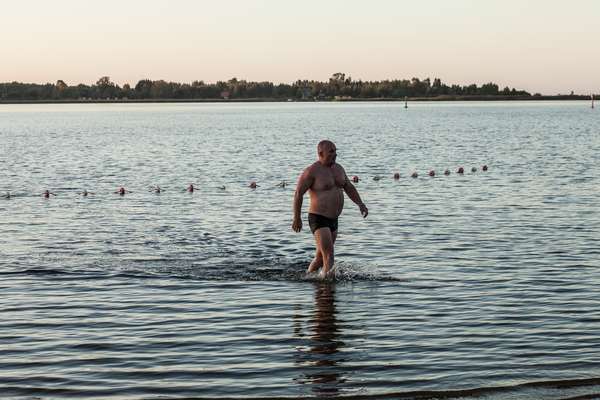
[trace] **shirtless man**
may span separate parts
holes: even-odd
[[[322,267],[321,276],[326,277],[333,267],[334,259],[334,244],[337,236],[338,218],[343,209],[344,191],[352,201],[358,205],[362,215],[366,218],[368,214],[368,209],[362,201],[356,189],[347,176],[343,167],[335,162],[337,156],[335,144],[328,140],[323,140],[317,145],[318,161],[307,167],[299,177],[293,203],[293,218],[292,229],[296,232],[300,232],[302,228],[301,211],[304,193],[309,190],[310,204],[308,218],[309,224],[316,240],[316,254],[309,266],[307,272],[311,273]]]

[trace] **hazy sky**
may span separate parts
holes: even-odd
[[[355,79],[372,80],[419,77],[441,78],[443,82],[463,84],[493,82],[544,94],[600,92],[600,0],[365,0],[359,1],[343,0],[169,0],[38,0],[7,1],[0,2],[0,81],[51,82],[61,79],[69,84],[94,83],[101,76],[109,75],[114,82],[135,84],[140,79],[162,79],[181,82],[227,80],[231,78],[291,82],[300,79],[327,80],[334,72],[343,72]]]

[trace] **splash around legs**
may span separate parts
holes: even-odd
[[[337,235],[337,231],[332,232],[330,228],[326,227],[322,227],[314,231],[314,236],[316,244],[316,253],[314,258],[307,269],[307,273],[313,273],[321,269],[319,276],[321,278],[327,278],[333,273],[334,257],[334,245]]]

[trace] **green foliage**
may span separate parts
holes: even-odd
[[[402,99],[406,96],[411,97],[460,96],[531,96],[528,92],[507,87],[500,91],[497,84],[490,82],[479,87],[475,84],[465,86],[444,84],[439,78],[422,80],[414,77],[409,80],[357,81],[343,73],[337,72],[326,82],[303,80],[298,80],[291,84],[275,84],[271,82],[255,82],[243,80],[234,77],[227,81],[219,81],[213,84],[208,84],[201,80],[194,81],[190,84],[147,79],[141,80],[132,87],[128,84],[119,87],[106,76],[101,77],[94,85],[79,84],[75,86],[68,86],[62,79],[53,84],[36,84],[13,82],[0,84],[0,100],[69,100],[144,99],[148,100],[159,99],[220,99],[226,95],[231,99],[330,99],[338,96],[344,98],[387,99]]]

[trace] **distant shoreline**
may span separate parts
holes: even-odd
[[[106,99],[102,100],[98,99],[84,100],[75,99],[55,100],[0,100],[0,104],[116,104],[139,103],[253,103],[276,102],[299,102],[303,103],[334,102],[405,102],[404,98],[330,98],[314,100],[308,100],[277,98],[258,98],[236,99],[220,99],[212,98],[210,99]],[[487,96],[480,95],[466,96],[461,96],[443,95],[445,96],[427,97],[414,97],[406,99],[409,102],[422,102],[426,101],[441,102],[470,101],[535,101],[550,100],[554,101],[561,100],[590,100],[590,96],[578,95],[551,95],[529,96],[503,96],[499,95]]]

